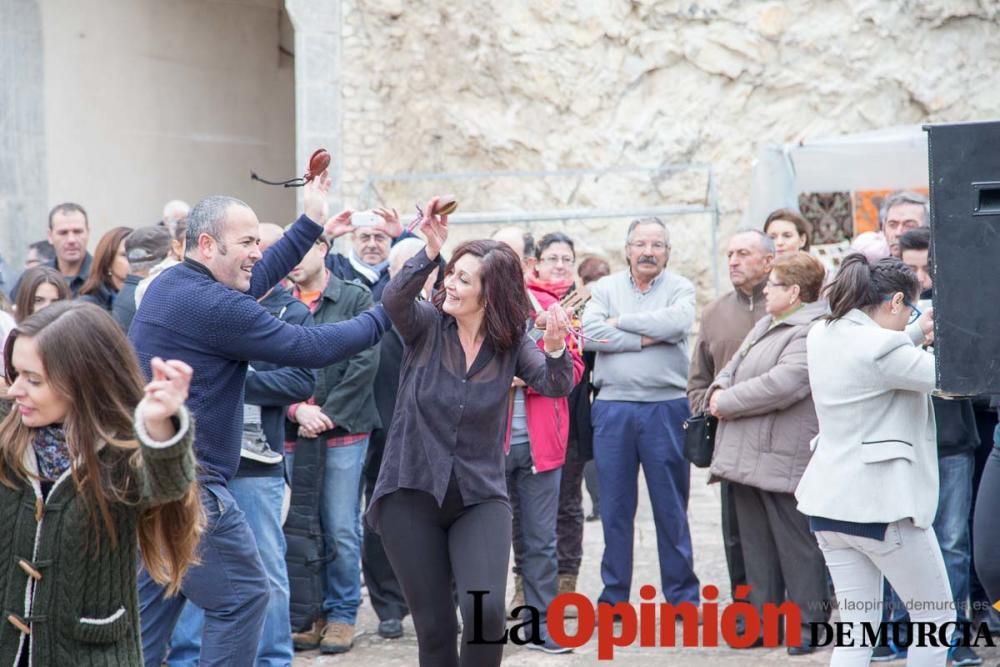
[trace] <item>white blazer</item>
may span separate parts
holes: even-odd
[[[811,390],[819,425],[819,435],[812,441],[813,455],[795,492],[799,510],[805,515],[862,523],[888,523],[911,517],[918,528],[931,527],[938,503],[938,473],[935,420],[930,394],[935,388],[934,356],[915,346],[908,334],[883,328],[857,308],[838,321],[817,323],[807,336],[807,359]]]

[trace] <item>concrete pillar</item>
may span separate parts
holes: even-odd
[[[0,0],[0,253],[8,263],[20,266],[27,244],[45,238],[47,207],[47,183],[44,93],[43,49],[41,17],[37,0]]]
[[[332,157],[330,172],[332,183],[330,194],[331,213],[343,207],[343,160],[341,78],[341,0],[286,0],[286,9],[295,31],[296,159],[297,174],[303,173],[313,151],[321,147],[329,151]],[[301,205],[301,190],[298,199]]]

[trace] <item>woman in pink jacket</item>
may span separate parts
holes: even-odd
[[[543,397],[515,377],[511,390],[507,438],[507,483],[514,513],[515,576],[523,588],[525,604],[543,613],[558,592],[557,525],[562,465],[565,461],[570,421],[568,399]],[[563,297],[573,284],[575,253],[571,239],[560,232],[544,236],[537,248],[536,275],[528,278],[526,284],[533,311],[528,333],[542,345],[543,314]],[[580,381],[584,368],[581,352],[571,336],[567,336],[567,350],[572,356],[575,384]],[[545,645],[528,645],[549,652],[565,652],[563,648],[551,641],[545,631]],[[516,606],[510,610],[511,617],[518,618]]]

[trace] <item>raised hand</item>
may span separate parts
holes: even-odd
[[[181,407],[187,399],[193,370],[188,364],[178,360],[164,360],[155,356],[151,361],[152,380],[144,387],[145,397],[141,400],[139,413],[142,417],[146,431],[151,438],[160,441],[167,441],[176,433],[171,419],[179,413]]]
[[[379,208],[372,211],[383,219],[383,222],[376,225],[375,229],[385,233],[394,239],[399,237],[403,231],[398,212],[394,209]]]
[[[447,227],[448,215],[432,215],[438,204],[440,197],[433,197],[427,204],[419,227],[426,240],[426,254],[432,260],[436,258],[447,239],[448,232]]]
[[[322,172],[303,186],[303,209],[306,216],[318,224],[327,218],[329,205],[328,200],[329,190],[332,182],[327,169]]]
[[[327,220],[324,225],[324,233],[331,241],[355,230],[355,228],[351,222],[351,218],[353,211],[349,209],[345,210]]]

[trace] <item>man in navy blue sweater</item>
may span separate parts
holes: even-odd
[[[177,596],[169,598],[144,570],[140,573],[139,588],[144,656],[147,667],[160,667],[165,656],[169,637],[187,598],[206,611],[200,663],[202,667],[254,665],[254,651],[247,649],[258,645],[270,588],[253,535],[227,486],[240,464],[245,377],[250,359],[294,367],[320,368],[336,363],[376,344],[391,324],[380,305],[346,322],[308,327],[286,324],[272,315],[256,301],[298,264],[324,229],[313,220],[323,220],[328,177],[325,173],[304,188],[304,213],[279,241],[261,256],[257,216],[245,203],[230,197],[212,196],[196,204],[188,218],[185,262],[163,272],[148,288],[128,334],[147,375],[152,357],[181,359],[195,368],[188,404],[196,422],[195,450],[200,469],[201,497],[208,519],[200,550],[201,563],[190,569]],[[329,225],[344,223],[341,215],[328,221]]]

